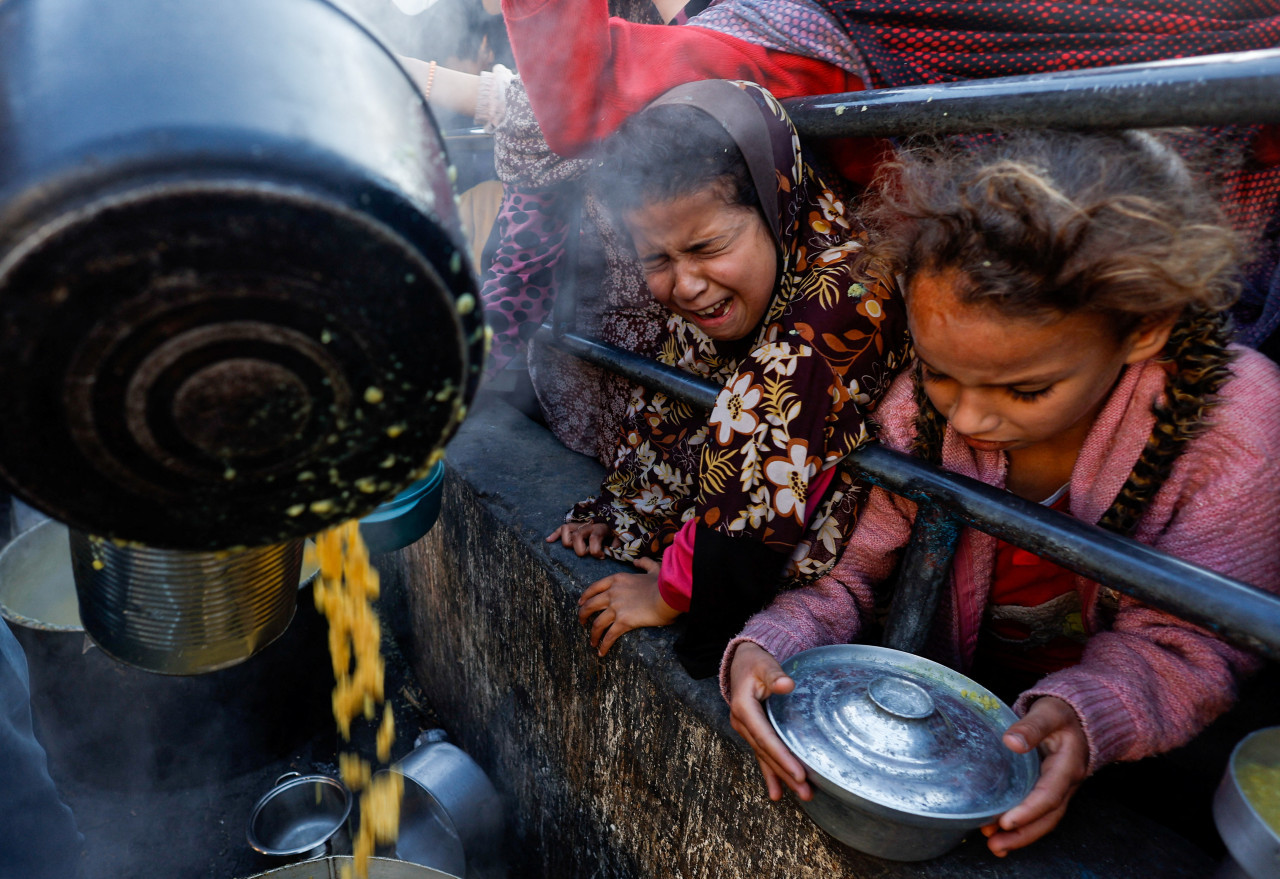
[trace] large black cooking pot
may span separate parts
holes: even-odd
[[[350,17],[324,0],[126,0],[4,0],[0,7],[0,475],[25,501],[82,531],[161,547],[204,550],[278,542],[366,513],[426,473],[429,460],[459,423],[478,380],[485,344],[474,279],[459,228],[447,157],[424,100],[391,53]]]

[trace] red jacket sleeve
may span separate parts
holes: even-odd
[[[534,112],[552,150],[565,156],[575,156],[591,143],[609,135],[627,117],[678,84],[705,79],[741,79],[756,82],[780,98],[863,90],[861,79],[827,62],[764,48],[736,38],[696,26],[641,25],[608,16],[606,0],[503,0],[502,6],[516,62]]]

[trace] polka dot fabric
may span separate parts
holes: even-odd
[[[865,79],[866,75],[860,54],[834,18],[811,0],[733,0],[713,5],[690,20],[689,25],[724,33],[772,50],[820,59]]]
[[[1129,2],[961,2],[950,0],[816,0],[839,20],[865,57],[874,87],[888,87],[1096,67],[1280,46],[1280,3],[1224,0],[1133,0]]]
[[[880,88],[1091,68],[1268,48],[1280,47],[1280,0],[1079,0],[1075,2],[963,2],[959,0],[813,0],[838,20],[863,58],[868,85]],[[1220,157],[1224,208],[1253,251],[1253,261],[1244,268],[1242,300],[1234,311],[1241,343],[1260,346],[1280,325],[1280,128],[1259,125],[1200,129],[1179,145],[1191,157],[1209,152]]]
[[[516,357],[550,312],[568,230],[565,206],[558,191],[550,190],[535,192],[507,186],[497,220],[500,245],[495,252],[491,268],[486,274],[481,294],[486,320],[493,333],[490,368],[496,371]]]

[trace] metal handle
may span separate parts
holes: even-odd
[[[908,680],[890,675],[884,675],[873,680],[868,687],[868,695],[873,704],[888,714],[903,720],[922,720],[932,715],[935,710],[934,702],[928,692],[922,687]]]
[[[415,748],[420,747],[426,744],[431,744],[448,741],[448,735],[445,730],[438,728],[433,728],[422,731],[416,738],[414,743]]]
[[[300,772],[294,771],[290,771],[279,776],[273,785],[273,788],[278,787],[286,781],[292,778],[301,778],[302,776]]]

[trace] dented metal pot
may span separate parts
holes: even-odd
[[[105,6],[90,0],[8,0],[0,5],[0,79],[5,85],[5,118],[0,145],[0,375],[18,379],[0,384],[0,476],[22,500],[82,532],[169,549],[214,550],[287,542],[369,512],[427,473],[431,458],[458,425],[478,383],[486,347],[474,276],[458,219],[448,157],[424,99],[393,54],[349,15],[325,0],[220,0],[214,4],[137,0]]]
[[[94,642],[115,659],[155,672],[184,675],[206,673],[238,664],[266,647],[283,633],[295,614],[303,551],[302,538],[274,545],[218,551],[183,551],[120,543],[70,529],[69,542],[81,623]]]
[[[422,732],[415,741],[415,749],[390,768],[404,777],[400,832],[395,851],[397,857],[450,872],[471,879],[500,879],[506,875],[503,848],[504,814],[500,797],[484,770],[465,752],[448,741],[443,730],[433,729]]]

